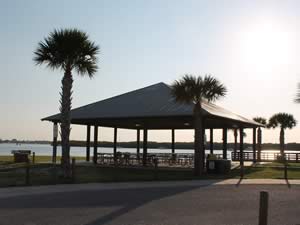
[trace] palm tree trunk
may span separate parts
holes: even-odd
[[[199,103],[197,104],[195,104],[194,111],[194,125],[195,129],[194,140],[194,152],[195,150],[194,157],[194,175],[197,176],[201,175],[203,173],[204,169],[204,147],[203,142],[204,144],[203,135],[203,122],[201,104]]]
[[[236,127],[234,130],[234,155],[236,158],[237,148],[237,139],[238,133]]]
[[[285,129],[281,128],[280,133],[280,153],[283,158],[284,155],[284,130]]]
[[[257,150],[258,152],[257,159],[259,163],[261,160],[261,152],[262,148],[261,150],[262,138],[262,132],[260,126],[258,129],[257,139],[258,137]]]
[[[62,166],[64,173],[64,177],[68,178],[71,176],[70,163],[70,151],[69,140],[71,128],[70,129],[71,119],[70,115],[71,105],[71,100],[73,80],[70,67],[68,67],[65,71],[64,76],[62,80],[62,85],[61,102],[60,100],[61,105],[60,109],[61,115],[61,133],[62,155]]]

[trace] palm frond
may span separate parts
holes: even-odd
[[[284,129],[288,128],[291,129],[297,125],[297,121],[295,119],[292,114],[284,113],[277,113],[270,118],[268,123],[268,127],[273,128],[275,128],[279,126]]]
[[[254,117],[253,119],[254,121],[263,125],[266,125],[267,124],[267,120],[265,118],[261,117]]]
[[[227,91],[224,85],[220,83],[217,79],[209,75],[204,76],[204,78],[200,76],[197,77],[192,75],[186,74],[181,79],[177,80],[171,85],[172,89],[172,94],[178,102],[188,103],[192,103],[196,104],[201,102],[204,98],[208,101],[215,101],[221,97],[225,96]]]
[[[99,52],[99,47],[95,43],[90,41],[88,35],[84,32],[77,29],[63,29],[57,30],[57,29],[52,32],[43,41],[39,43],[34,55],[33,59],[38,65],[45,64],[49,67],[53,69],[61,68],[61,69],[65,70],[67,66],[71,69],[75,69],[80,75],[88,74],[91,78],[96,72],[98,68],[97,65],[97,55]]]

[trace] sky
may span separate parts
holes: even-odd
[[[160,82],[171,83],[186,73],[197,75],[211,74],[220,80],[228,89],[227,97],[215,103],[229,110],[249,118],[260,116],[268,118],[278,112],[292,113],[300,122],[300,105],[293,102],[297,91],[297,84],[300,80],[300,67],[298,63],[300,58],[300,18],[300,1],[265,1],[261,0],[241,1],[222,0],[217,1],[137,0],[120,1],[114,0],[103,1],[55,0],[50,1],[36,0],[0,0],[0,114],[0,139],[52,140],[52,123],[42,122],[41,118],[58,112],[62,71],[53,71],[43,66],[36,66],[32,59],[38,43],[56,28],[78,28],[88,33],[91,40],[100,46],[101,51],[98,64],[99,69],[93,79],[74,75],[73,108]],[[149,131],[149,141],[171,141],[171,131]],[[264,142],[279,142],[279,129],[263,130]],[[286,142],[300,142],[300,125],[286,132]],[[72,126],[71,139],[84,140],[86,135],[86,128],[82,126]],[[176,131],[176,141],[193,141],[193,131]],[[136,135],[135,131],[121,130],[119,134],[119,141],[133,141]],[[108,128],[100,128],[98,140],[112,140],[113,130]],[[246,141],[251,142],[251,131],[247,131]],[[216,141],[221,141],[220,133],[218,130]],[[228,139],[232,140],[232,133]]]

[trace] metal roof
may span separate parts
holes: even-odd
[[[162,123],[162,119],[164,118],[169,120],[168,126],[171,124],[170,119],[177,120],[175,119],[183,118],[187,121],[192,121],[191,119],[193,115],[193,104],[184,104],[176,102],[174,98],[171,94],[171,87],[164,83],[159,83],[133,91],[87,105],[71,110],[71,122],[77,124],[101,124],[109,126],[117,126],[119,124],[123,127],[133,128],[132,125],[137,123],[142,123],[144,120],[152,118],[162,118],[156,122]],[[262,125],[254,121],[231,112],[214,104],[204,101],[202,105],[203,111],[203,115],[211,120],[214,118],[220,121],[227,121],[227,123],[219,126],[215,123],[214,127],[219,127],[226,126],[233,127],[237,124],[244,127],[257,127]],[[58,122],[60,121],[60,114],[56,114],[42,119],[47,121]],[[127,125],[121,123],[127,120]],[[129,123],[131,119],[131,127]]]

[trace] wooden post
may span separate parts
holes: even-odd
[[[91,126],[89,125],[87,125],[87,132],[86,147],[86,161],[90,161],[90,136]]]
[[[143,132],[143,166],[146,166],[147,164],[147,152],[148,142],[147,144],[148,140],[148,133],[147,129],[144,129]]]
[[[252,146],[253,150],[253,163],[256,163],[257,160],[256,159],[257,155],[256,157],[256,128],[253,128],[253,148]]]
[[[241,173],[241,177],[245,176],[244,175],[244,155],[243,150],[244,150],[243,135],[243,128],[240,128],[240,163]]]
[[[223,128],[223,159],[227,159],[227,128]]]
[[[284,161],[283,160],[284,164],[284,179],[286,179],[287,181],[288,177],[287,170],[287,165],[288,163],[285,154],[283,159]]]
[[[35,152],[33,152],[32,155],[32,164],[35,164]]]
[[[261,193],[260,191],[260,196],[259,213],[259,225],[267,225],[268,217],[268,201],[269,195],[268,197],[268,192],[264,191],[262,191]]]
[[[214,150],[213,141],[213,128],[211,128],[210,131],[210,154],[213,154]]]
[[[72,182],[75,183],[76,173],[75,171],[76,167],[76,159],[74,158],[72,158],[72,163],[71,168],[72,172],[71,170],[72,176]]]
[[[258,144],[257,149],[258,150],[257,161],[260,162],[261,160],[261,156],[262,146],[261,148],[262,142],[262,134],[261,127],[259,127],[258,130],[258,137],[257,135],[258,141],[257,139]]]
[[[140,160],[140,129],[137,129],[137,159],[139,163]]]
[[[58,130],[58,126],[56,121],[54,124],[53,122],[53,151],[52,162],[55,163],[56,163],[57,153],[57,144]]]
[[[171,143],[172,154],[175,154],[175,129],[172,129],[172,145]]]
[[[97,155],[98,151],[97,153],[98,141],[98,127],[96,124],[94,127],[94,145],[93,160],[94,164],[97,164]]]
[[[28,161],[26,162],[25,173],[25,183],[26,185],[30,185],[30,162]]]
[[[113,154],[114,162],[116,165],[117,159],[117,129],[115,126],[114,131],[114,139],[113,150]]]

